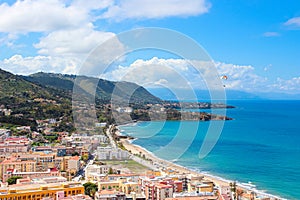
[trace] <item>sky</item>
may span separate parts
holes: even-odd
[[[277,0],[253,0],[249,1],[241,0],[110,0],[44,0],[0,1],[0,68],[16,74],[22,74],[26,75],[42,71],[49,72],[72,74],[77,74],[84,62],[93,50],[103,42],[123,32],[139,28],[154,27],[165,28],[176,31],[187,36],[199,44],[210,57],[220,75],[227,75],[226,89],[239,90],[252,93],[267,92],[274,92],[300,95],[300,1],[296,0],[281,1]],[[161,85],[171,81],[174,87],[182,86],[170,68],[176,68],[178,74],[187,74],[184,78],[197,87],[201,87],[193,73],[182,58],[170,55],[166,52],[152,51],[141,51],[126,56],[120,61],[103,77],[114,80],[120,80],[127,73],[127,80],[142,84],[146,81]],[[147,76],[137,78],[136,73],[128,73],[132,69],[136,69],[139,74],[147,74]],[[117,44],[122,47],[122,41]],[[160,74],[165,74],[164,78]]]

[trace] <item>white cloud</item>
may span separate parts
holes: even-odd
[[[22,0],[24,1],[18,0],[11,5],[4,3],[0,4],[0,32],[11,33],[45,32],[78,28],[86,25],[100,19],[112,18],[116,20],[132,18],[136,19],[145,18],[159,18],[175,16],[194,16],[208,12],[210,4],[203,0],[188,0],[184,1],[178,0],[166,0],[162,1],[158,0],[126,0],[122,1],[112,0],[91,0],[87,1],[77,0],[70,1],[52,0]]]
[[[158,0],[124,0],[120,1],[115,1],[114,5],[109,7],[107,11],[100,18],[110,18],[118,21],[126,19],[148,19],[169,17],[176,16],[186,17],[187,16],[195,16],[209,12],[210,4],[203,0],[184,0],[186,1],[178,0],[162,0],[164,1]]]
[[[191,80],[195,78],[196,74],[192,72],[191,65],[186,60],[180,59],[161,59],[154,57],[148,60],[143,60],[139,59],[134,62],[129,66],[118,66],[118,68],[111,71],[102,75],[101,77],[104,78],[121,81],[127,81],[134,82],[141,85],[148,87],[155,87],[159,85],[165,86],[169,88],[185,88],[190,87],[189,84]]]
[[[221,75],[225,75],[229,78],[228,79],[223,81],[226,88],[228,88],[236,90],[253,91],[258,91],[263,89],[267,81],[266,78],[260,76],[255,73],[255,69],[253,66],[249,65],[238,65],[219,62],[216,62],[216,65]]]
[[[125,48],[116,37],[111,37],[115,35],[115,34],[107,32],[102,32],[91,29],[86,29],[82,29],[69,31],[59,31],[50,33],[49,35],[41,39],[39,43],[34,46],[39,49],[39,53],[43,55],[24,57],[21,55],[15,55],[0,62],[0,66],[4,69],[19,74],[31,74],[39,71],[60,73],[77,74],[94,75],[99,70],[98,66],[102,61],[105,65],[105,59],[111,59],[110,57],[114,57],[115,53],[121,55]],[[107,39],[111,39],[108,45],[110,45],[100,48],[95,48],[101,43]],[[90,65],[82,65],[90,52],[94,52],[91,58],[89,58]],[[103,54],[103,49],[108,49],[105,54]],[[80,69],[81,67],[85,67],[85,69]],[[110,56],[109,58],[103,56]]]
[[[0,62],[1,67],[6,70],[15,73],[19,74],[26,75],[34,73],[41,71],[48,72],[54,72],[59,73],[57,72],[66,73],[73,73],[73,74],[77,71],[79,66],[80,60],[76,60],[76,58],[68,59],[63,59],[59,57],[44,56],[24,57],[21,55],[15,55],[11,57]]]
[[[59,30],[64,29],[77,28],[88,23],[92,20],[92,16],[90,11],[93,9],[101,9],[105,8],[111,4],[111,2],[107,0],[101,1],[88,1],[83,3],[83,1],[73,1],[69,6],[62,1],[56,0],[45,0],[41,1],[37,0],[26,0],[22,1],[18,0],[14,4],[10,5],[4,3],[0,5],[0,32],[16,32],[20,33],[37,32],[41,32]]]
[[[114,33],[108,32],[97,31],[93,29],[90,24],[90,26],[69,30],[61,30],[50,32],[47,36],[40,38],[39,43],[33,45],[38,49],[39,54],[55,56],[81,56],[79,57],[85,56],[94,48],[101,43],[115,35]]]
[[[2,67],[17,73],[27,74],[41,70],[44,71],[50,71],[56,69],[57,72],[77,72],[82,62],[87,56],[89,52],[102,42],[115,35],[115,33],[96,30],[95,23],[98,19],[115,18],[123,19],[132,18],[138,19],[143,18],[158,18],[174,16],[189,16],[198,15],[207,12],[210,6],[205,0],[189,0],[184,2],[179,0],[152,1],[148,0],[127,0],[123,1],[113,0],[91,0],[87,1],[77,0],[18,0],[11,4],[4,3],[0,4],[0,39],[1,45],[5,45],[10,48],[15,49],[24,45],[32,45],[36,48],[37,52],[31,52],[32,56],[26,57],[19,55],[15,55],[0,62],[5,64]],[[36,32],[42,35],[35,44],[30,43],[30,40],[37,40],[36,36],[31,35],[32,32]],[[120,49],[124,48],[121,43],[119,45]]]
[[[300,77],[294,77],[290,79],[286,79],[278,78],[277,79],[275,83],[270,85],[269,88],[270,88],[277,91],[278,92],[295,93],[300,93]]]
[[[267,37],[277,37],[281,35],[277,32],[266,32],[262,34],[264,35],[262,36]]]
[[[284,23],[284,25],[289,26],[291,26],[300,27],[300,17],[295,17],[288,20],[288,21]]]
[[[204,89],[210,88],[211,89],[216,89],[224,86],[225,84],[226,89],[232,89],[252,92],[255,91],[264,91],[268,80],[264,77],[257,75],[253,66],[249,65],[237,65],[218,62],[209,62],[193,61],[189,62],[182,59],[160,59],[155,57],[149,60],[137,60],[129,66],[121,66],[103,75],[102,78],[108,78],[106,79],[130,81],[148,87],[153,87],[161,85],[170,88],[186,88],[191,86],[195,88]],[[229,78],[226,80],[220,80],[220,76],[225,75]],[[197,67],[197,71],[192,65]],[[215,71],[215,66],[217,71]]]
[[[156,87],[163,86],[169,88],[191,88],[189,87],[205,89],[208,88],[212,89],[212,88],[216,89],[222,87],[222,83],[213,62],[203,61],[189,61],[182,59],[164,59],[153,57],[152,59],[146,60],[139,59],[134,62],[128,66],[120,66],[106,73],[101,76],[103,78],[120,81],[127,81],[134,82],[140,85],[147,87]]]

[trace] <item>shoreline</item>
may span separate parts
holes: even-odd
[[[202,176],[206,180],[212,181],[213,182],[220,188],[224,186],[229,186],[229,184],[234,182],[233,180],[229,180],[209,173],[197,171],[172,162],[167,160],[162,159],[157,156],[156,155],[145,148],[141,146],[131,143],[135,140],[139,138],[129,139],[125,139],[125,138],[120,140],[120,141],[126,149],[127,151],[131,152],[131,155],[138,154],[145,155],[146,160],[147,159],[151,159],[153,163],[157,163],[159,167],[158,168],[161,172],[164,168],[169,169],[175,170],[177,174],[190,174],[196,176]],[[256,186],[249,183],[245,183],[237,181],[235,181],[237,186],[237,188],[251,192],[255,192],[258,196],[263,196],[272,199],[279,199],[286,200],[286,198],[283,198],[279,196],[268,193],[263,190],[257,189]],[[118,126],[114,127],[118,130],[114,133],[117,135],[127,135],[122,133]],[[121,126],[126,126],[125,124]]]

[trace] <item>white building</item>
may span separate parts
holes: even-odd
[[[98,160],[121,160],[128,159],[129,157],[129,153],[126,151],[116,148],[114,148],[110,146],[105,146],[107,147],[97,147],[97,152],[96,152]]]
[[[86,167],[85,174],[85,180],[92,181],[102,180],[100,179],[104,177],[109,173],[109,170],[111,166],[107,165],[89,165]]]
[[[70,159],[68,161],[68,170],[74,170],[78,171],[80,168],[80,157],[78,156],[72,156],[74,157],[70,157]]]

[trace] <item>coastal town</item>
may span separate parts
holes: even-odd
[[[182,0],[0,0],[0,200],[300,200],[300,58],[300,25],[300,0],[277,1],[271,0],[252,1]]]
[[[79,132],[58,131],[54,128],[59,126],[61,121],[53,118],[48,119],[36,120],[37,130],[33,131],[30,126],[15,126],[11,128],[1,128],[0,133],[0,149],[1,153],[0,162],[0,200],[65,200],[69,199],[130,200],[203,200],[225,200],[236,199],[263,200],[276,199],[276,197],[260,192],[254,188],[234,182],[229,182],[206,174],[202,174],[188,169],[165,160],[160,159],[144,149],[131,143],[131,137],[121,135],[117,126],[104,122],[95,124],[93,131]],[[10,115],[12,111],[2,106],[2,115]],[[132,111],[127,108],[119,109],[119,113]]]

